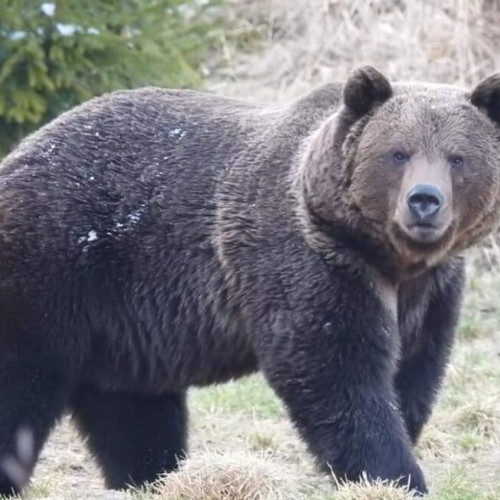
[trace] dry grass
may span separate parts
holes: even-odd
[[[300,483],[298,477],[285,468],[261,454],[251,454],[239,452],[226,453],[207,451],[194,457],[186,462],[181,471],[177,473],[169,475],[156,486],[153,492],[163,499],[168,500],[262,500],[268,499],[279,500],[293,500],[299,498]]]
[[[196,458],[188,460],[179,472],[168,476],[145,494],[152,500],[159,498],[166,500],[297,500],[315,497],[314,489],[304,481],[300,474],[294,473],[268,457],[238,452],[215,453],[209,451]],[[371,484],[364,480],[358,484],[338,484],[332,500],[407,500],[415,498],[404,489],[382,482]]]
[[[340,485],[335,495],[335,500],[408,500],[416,498],[405,489],[381,482],[373,484],[370,484],[365,480],[357,484],[348,484]]]
[[[222,73],[223,79],[216,88],[222,92],[245,97],[279,100],[289,99],[327,81],[342,80],[351,69],[362,64],[374,64],[393,79],[417,79],[429,81],[469,84],[500,68],[500,2],[496,0],[370,0],[255,0],[235,1],[241,19],[248,19],[247,11],[251,8],[254,30],[264,34],[262,50],[257,57],[234,54],[228,57],[230,65],[229,76],[238,81],[228,83],[228,73]],[[242,24],[244,31],[249,31],[248,20]],[[254,14],[257,9],[261,16]]]

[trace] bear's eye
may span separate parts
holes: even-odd
[[[398,151],[393,154],[393,162],[400,165],[405,163],[409,160],[410,156],[409,154],[399,151]]]
[[[463,157],[459,156],[451,156],[449,159],[450,164],[454,167],[458,168],[463,166],[464,165],[464,161]]]

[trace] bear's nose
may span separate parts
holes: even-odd
[[[438,187],[432,184],[418,184],[408,193],[407,202],[411,213],[417,218],[418,222],[425,223],[430,223],[433,218],[439,211],[444,201],[443,195]]]

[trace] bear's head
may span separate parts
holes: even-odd
[[[454,86],[411,83],[392,84],[373,67],[364,67],[354,72],[344,86],[342,101],[338,112],[325,122],[310,140],[302,159],[300,180],[302,205],[317,232],[348,235],[349,239],[364,238],[375,250],[382,248],[404,267],[431,265],[469,246],[494,229],[499,218],[500,200],[500,74],[490,76],[470,92]]]

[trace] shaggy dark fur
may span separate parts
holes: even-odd
[[[72,110],[23,142],[3,163],[0,172],[0,442],[0,495],[19,491],[27,481],[12,473],[12,459],[30,472],[49,431],[66,408],[71,411],[112,489],[154,480],[161,472],[174,470],[186,451],[186,391],[189,386],[214,384],[261,369],[285,404],[295,425],[318,460],[341,477],[356,480],[365,470],[370,478],[395,479],[423,493],[427,486],[410,450],[429,415],[449,355],[463,287],[463,263],[457,252],[491,230],[497,219],[499,148],[490,144],[497,125],[475,107],[463,90],[390,85],[377,71],[369,68],[356,72],[345,87],[329,85],[287,106],[251,105],[194,92],[151,89],[112,93]],[[463,111],[459,117],[486,134],[491,156],[483,177],[495,186],[484,188],[482,176],[475,176],[471,186],[483,189],[483,199],[467,206],[467,193],[457,195],[454,205],[467,207],[467,217],[456,217],[452,235],[443,244],[418,249],[391,232],[391,238],[381,238],[394,207],[385,193],[399,190],[399,174],[372,175],[373,189],[356,178],[357,162],[364,166],[363,138],[370,136],[370,124],[389,106],[398,106],[399,99],[423,110],[434,96]],[[24,427],[32,430],[34,450],[27,457],[15,436]],[[488,109],[499,94],[487,85],[487,99],[476,89],[475,101]],[[363,214],[370,201],[357,205],[360,190],[379,199],[379,208]],[[440,115],[424,118],[409,127],[442,126]],[[374,141],[370,155],[378,159],[385,143]]]

